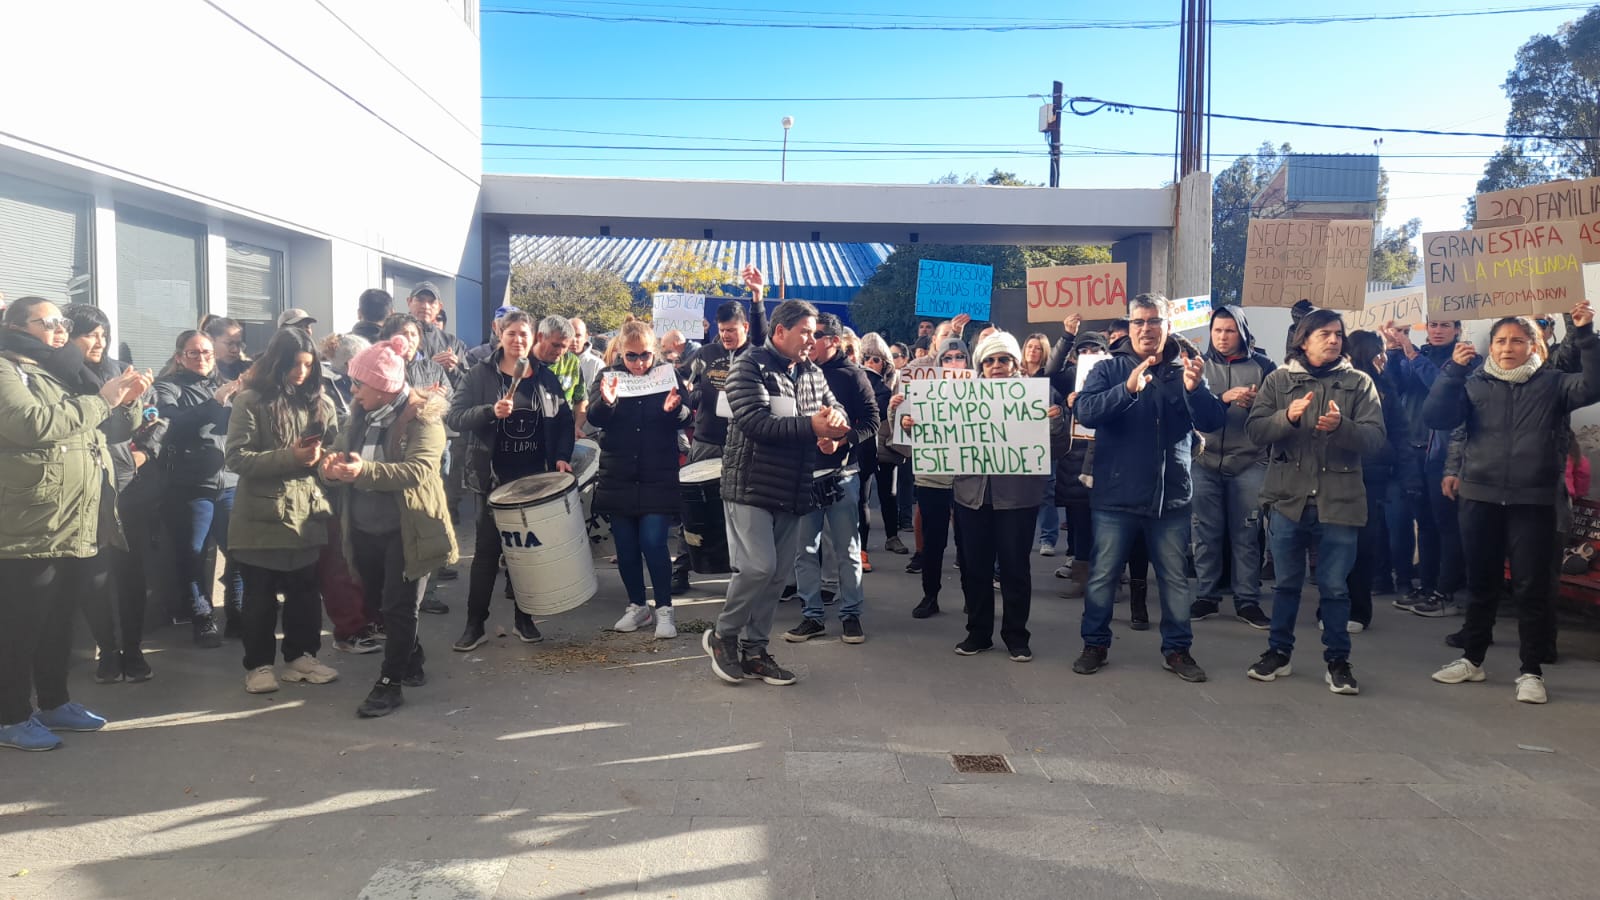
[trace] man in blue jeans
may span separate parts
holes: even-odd
[[[1325,681],[1332,693],[1353,695],[1360,692],[1349,663],[1351,643],[1347,628],[1350,612],[1348,577],[1356,559],[1360,531],[1368,517],[1362,468],[1362,456],[1382,451],[1387,438],[1380,401],[1370,377],[1354,368],[1344,354],[1343,318],[1334,310],[1316,309],[1302,317],[1291,336],[1288,364],[1266,377],[1246,424],[1250,438],[1268,449],[1268,471],[1260,499],[1271,508],[1268,530],[1276,569],[1275,593],[1267,651],[1246,672],[1251,679],[1268,682],[1290,675],[1296,619],[1305,577],[1307,550],[1315,547],[1326,673]]]
[[[1170,337],[1170,301],[1160,294],[1139,294],[1129,304],[1129,334],[1111,345],[1113,358],[1094,367],[1074,405],[1076,416],[1096,433],[1091,504],[1095,545],[1081,629],[1085,647],[1072,668],[1078,674],[1093,674],[1106,664],[1111,640],[1110,619],[1121,572],[1137,536],[1143,534],[1160,586],[1162,613],[1160,626],[1163,667],[1189,682],[1206,681],[1206,675],[1191,656],[1192,633],[1189,616],[1192,594],[1183,566],[1190,539],[1191,472],[1193,432],[1222,429],[1226,415],[1223,404],[1206,386],[1203,360],[1184,351]]]

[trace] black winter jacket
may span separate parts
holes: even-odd
[[[167,426],[158,420],[146,423],[141,416],[137,422],[125,416],[112,416],[99,426],[107,437],[109,451],[115,471],[114,481],[119,494],[128,491],[130,485],[140,473],[133,455],[135,449],[145,453],[149,459],[146,464],[152,472],[158,467],[150,464],[159,456],[161,441]],[[106,355],[99,365],[86,363],[103,385],[131,366]],[[139,411],[156,404],[153,386],[135,405]]]
[[[1573,411],[1600,401],[1600,345],[1591,326],[1576,328],[1569,339],[1581,358],[1581,374],[1564,374],[1548,364],[1540,367],[1525,383],[1515,384],[1490,377],[1480,369],[1471,373],[1452,361],[1444,365],[1424,404],[1423,415],[1429,428],[1446,432],[1464,423],[1467,427],[1460,477],[1460,496],[1474,501],[1503,504],[1554,505],[1557,496],[1552,486],[1561,483],[1564,456],[1553,449],[1566,437],[1565,420]]]
[[[466,488],[486,496],[495,486],[492,465],[492,452],[497,424],[492,408],[505,393],[499,368],[504,351],[497,350],[489,359],[468,371],[452,398],[445,422],[450,429],[467,437],[467,452],[463,468]],[[526,378],[535,382],[535,394],[542,412],[542,444],[545,449],[544,471],[553,471],[557,461],[570,463],[575,441],[575,419],[558,379],[550,369],[536,358],[530,357],[531,370]],[[525,400],[519,389],[518,402]]]
[[[633,517],[654,514],[676,514],[679,510],[677,433],[689,420],[689,409],[680,403],[671,413],[662,408],[668,394],[617,398],[615,405],[605,403],[600,389],[602,381],[616,374],[627,374],[626,364],[620,362],[600,373],[588,396],[589,422],[601,429],[598,478],[593,501],[594,512]]]
[[[183,368],[155,380],[153,389],[160,416],[169,421],[160,458],[167,486],[219,490],[235,487],[239,477],[224,467],[225,447],[231,410],[215,401],[214,394],[223,382],[217,373],[204,378]]]
[[[732,413],[723,457],[722,500],[777,511],[804,513],[814,509],[811,488],[820,453],[810,417],[825,406],[840,406],[820,369],[809,361],[793,363],[768,344],[738,355],[729,374],[726,389]],[[791,407],[775,413],[777,405]]]
[[[710,336],[711,340],[687,355],[679,365],[679,378],[688,384],[687,405],[694,411],[694,441],[721,446],[726,443],[728,420],[717,414],[718,399],[724,390],[726,379],[734,358],[765,342],[765,317],[761,302],[753,303],[746,343],[731,352],[723,345],[714,330]]]
[[[819,461],[819,467],[835,468],[844,465],[847,459],[860,469],[870,468],[876,464],[876,435],[880,421],[880,409],[867,371],[851,362],[840,353],[833,359],[819,365],[827,382],[829,389],[842,405],[849,417],[852,430],[846,440],[848,444],[834,454]]]
[[[421,341],[417,356],[429,359],[446,350],[452,350],[457,355],[457,365],[453,370],[444,370],[451,388],[458,387],[465,379],[468,369],[466,361],[468,349],[464,342],[455,336],[435,326],[423,323],[422,328]]]

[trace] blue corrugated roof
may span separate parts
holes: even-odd
[[[821,300],[850,300],[895,248],[891,244],[877,243],[769,242],[700,240],[687,242],[701,258],[726,268],[730,286],[740,283],[738,272],[748,263],[755,263],[764,273],[769,285],[775,286],[778,279],[780,246],[787,266],[786,284],[790,295]],[[605,268],[617,271],[626,282],[636,285],[655,276],[663,255],[674,242],[662,239],[595,236],[552,236],[520,235],[511,237],[510,252],[513,264],[541,260],[566,260],[591,268]]]
[[[1371,154],[1355,155],[1290,154],[1286,157],[1287,175],[1287,200],[1291,202],[1370,203],[1376,201],[1379,178],[1379,157]]]

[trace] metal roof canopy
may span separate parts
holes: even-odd
[[[687,238],[716,240],[1055,245],[1076,244],[1107,245],[1134,235],[1171,230],[1174,226],[1173,189],[1063,189],[966,185],[835,184],[803,182],[711,181],[485,174],[482,183],[482,210],[486,220],[517,234]]]

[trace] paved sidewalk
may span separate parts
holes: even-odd
[[[1190,686],[1161,671],[1156,632],[1130,633],[1120,606],[1110,668],[1090,678],[1071,674],[1080,604],[1056,599],[1055,560],[1035,558],[1034,663],[1011,663],[1001,651],[963,659],[950,651],[964,631],[957,580],[948,574],[941,617],[913,621],[918,579],[901,571],[905,558],[874,551],[864,645],[842,645],[832,618],[829,637],[798,646],[774,641],[774,655],[803,675],[797,686],[724,685],[712,676],[693,633],[667,643],[601,632],[621,611],[615,570],[601,562],[601,599],[541,623],[547,642],[530,646],[504,636],[467,655],[448,650],[463,624],[465,577],[442,588],[453,614],[422,622],[430,680],[391,718],[359,721],[353,711],[376,677],[380,655],[321,654],[342,676],[329,686],[286,685],[274,696],[244,694],[238,644],[196,651],[179,628],[153,634],[155,681],[96,687],[87,662],[73,668],[74,697],[115,720],[105,734],[71,735],[56,753],[0,755],[0,898],[646,897],[661,898],[1237,898],[1594,898],[1600,887],[1600,677],[1595,634],[1568,627],[1545,708],[1513,702],[1514,640],[1508,623],[1488,660],[1488,683],[1444,687],[1427,676],[1455,655],[1440,642],[1461,620],[1426,620],[1382,606],[1373,630],[1354,638],[1361,697],[1334,696],[1324,688],[1315,622],[1302,623],[1296,675],[1269,685],[1246,680],[1244,670],[1265,647],[1265,635],[1227,617],[1196,623],[1196,656],[1213,680]],[[725,576],[711,576],[679,608],[680,625],[715,617]],[[951,764],[952,754],[1002,754],[1013,773],[961,774]],[[509,632],[510,604],[497,597],[493,621]],[[798,622],[797,605],[784,605],[777,628]]]

